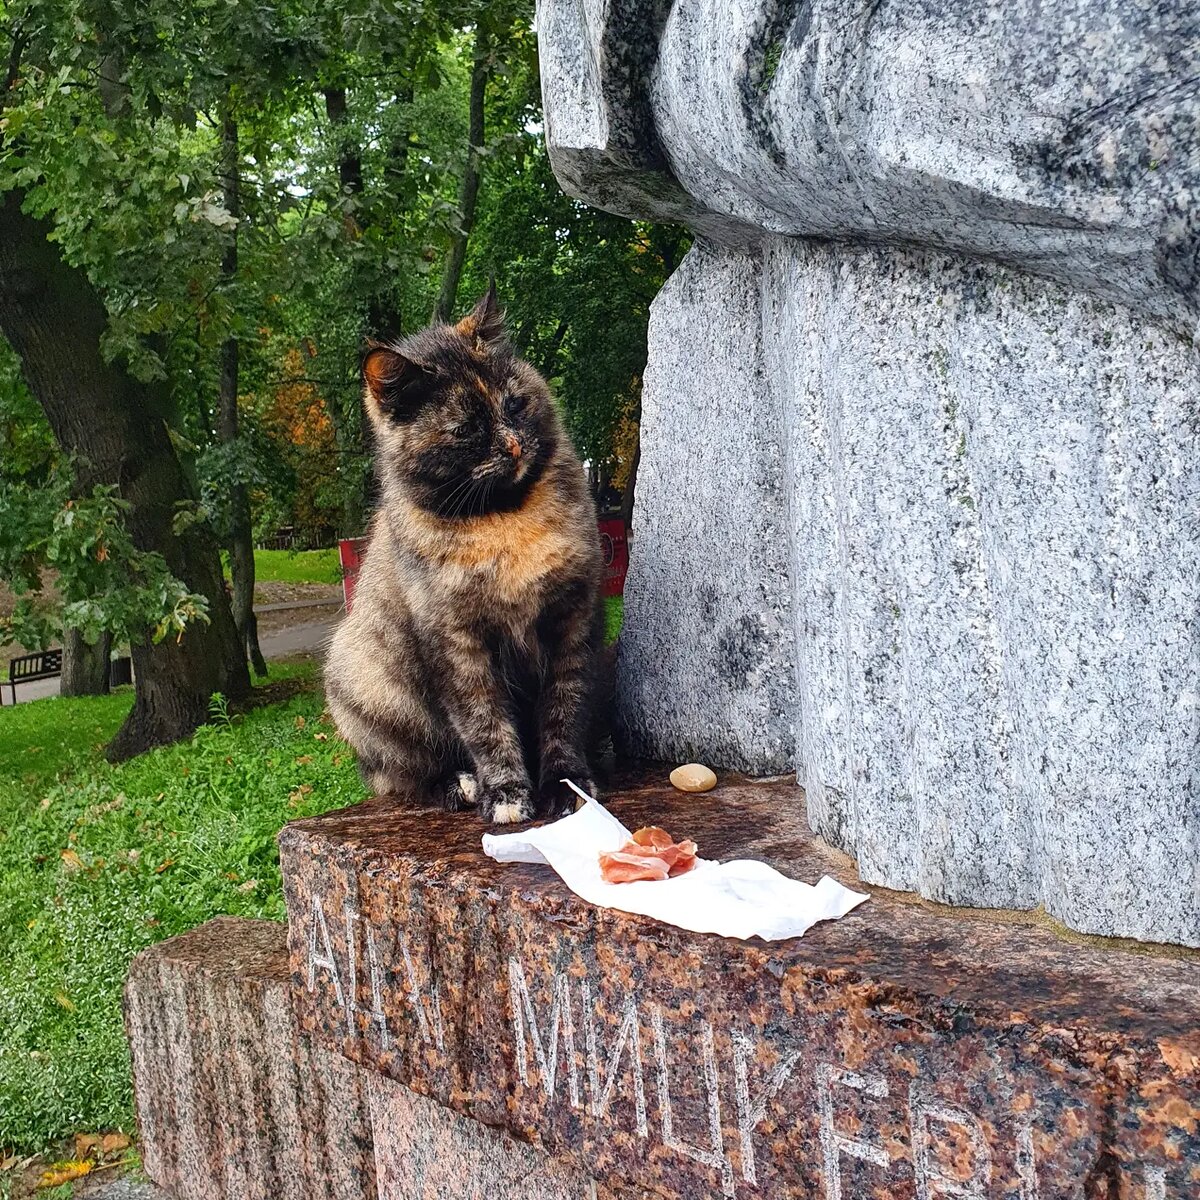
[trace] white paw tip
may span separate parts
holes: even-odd
[[[463,795],[468,803],[475,803],[477,795],[477,782],[473,774],[463,772],[458,774],[457,779],[458,785]]]
[[[508,802],[496,804],[493,814],[493,823],[498,824],[516,823],[525,819],[519,804]]]

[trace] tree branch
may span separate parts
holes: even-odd
[[[15,30],[3,87],[0,91],[0,112],[6,105],[9,94],[14,88],[19,76],[21,56],[31,40],[31,35],[24,33],[19,25]]]

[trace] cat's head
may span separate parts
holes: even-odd
[[[535,369],[517,357],[508,341],[493,286],[469,314],[455,325],[434,325],[400,342],[370,347],[363,360],[365,405],[377,438],[377,463],[385,482],[396,481],[416,504],[448,519],[518,508],[554,453],[562,430],[547,385]]]

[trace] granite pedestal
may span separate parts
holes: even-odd
[[[126,986],[126,1023],[132,1054],[141,1152],[146,1176],[177,1200],[593,1200],[597,1190],[575,1162],[556,1160],[498,1130],[485,1128],[383,1076],[366,1071],[300,1033],[291,1013],[285,927],[270,922],[220,918],[141,953],[133,963]]]
[[[385,798],[288,826],[280,839],[288,902],[292,1000],[299,1029],[310,1041],[469,1119],[568,1159],[619,1196],[851,1199],[926,1200],[954,1195],[999,1200],[1200,1198],[1200,966],[1189,952],[1067,937],[1044,921],[941,908],[882,890],[842,921],[816,926],[801,940],[766,945],[694,934],[582,903],[545,867],[494,864],[480,852],[481,825],[469,817],[404,811]],[[628,826],[655,822],[696,839],[706,857],[757,857],[809,882],[826,872],[859,887],[849,861],[814,838],[790,799],[795,783],[729,778],[708,796],[684,796],[661,784],[628,779],[609,803]]]

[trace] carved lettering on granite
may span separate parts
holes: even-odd
[[[320,1044],[473,1120],[576,1161],[599,1185],[641,1188],[667,1200],[746,1200],[795,1194],[818,1200],[1079,1200],[1103,1194],[1129,1200],[1200,1200],[1200,986],[1192,958],[1069,943],[1045,927],[917,908],[884,891],[841,921],[819,925],[804,938],[768,945],[700,935],[585,904],[545,868],[487,860],[472,822],[423,811],[409,816],[389,798],[288,826],[279,842],[289,910],[292,1001],[299,1029]],[[619,787],[608,803],[624,824],[686,828],[714,859],[761,858],[794,878],[856,880],[786,804],[792,785],[726,777],[719,795],[685,796],[654,780]]]
[[[818,1063],[816,1071],[817,1094],[820,1113],[820,1138],[822,1150],[827,1200],[842,1200],[842,1174],[841,1159],[843,1155],[885,1167],[890,1163],[890,1156],[885,1148],[838,1132],[835,1122],[833,1087],[843,1086],[873,1097],[886,1097],[889,1093],[888,1084],[882,1077],[873,1075],[865,1076],[853,1071],[837,1068],[827,1063]]]
[[[597,1043],[595,1010],[592,1000],[590,984],[586,977],[581,982],[584,1016],[587,1034],[587,1063],[591,1094],[591,1113],[598,1118],[606,1116],[613,1098],[614,1090],[621,1076],[622,1053],[627,1055],[629,1076],[632,1081],[637,1135],[643,1139],[649,1136],[645,1086],[637,1011],[633,996],[626,993],[620,1016],[620,1026],[610,1045],[605,1064],[604,1086],[602,1090]]]
[[[611,1008],[587,973],[557,972],[543,980],[529,975],[520,957],[509,956],[505,1018],[515,1082],[541,1094],[553,1109],[563,1105],[591,1117],[599,1141],[620,1129],[713,1172],[726,1200],[759,1190],[757,1132],[775,1109],[796,1119],[806,1106],[815,1114],[820,1151],[820,1180],[826,1200],[851,1200],[858,1192],[846,1182],[851,1163],[878,1169],[882,1178],[908,1179],[915,1200],[989,1200],[1000,1193],[1018,1200],[1041,1200],[1033,1128],[1018,1112],[985,1124],[965,1108],[941,1096],[937,1079],[896,1080],[883,1071],[817,1060],[804,1072],[801,1044],[772,1044],[738,1027],[735,1018],[719,1022],[695,1009],[685,1021],[668,1018],[662,1007],[627,989]],[[308,931],[306,973],[310,994],[325,980],[352,1036],[387,1052],[395,1044],[394,1025],[404,1015],[411,1039],[444,1052],[447,1042],[437,979],[414,959],[407,931],[397,928],[394,962],[380,956],[388,940],[351,905],[343,905],[344,954],[336,952],[322,899],[314,895]],[[905,1141],[863,1130],[863,1114],[888,1103],[900,1103]],[[1139,1169],[1136,1181],[1147,1200],[1174,1200],[1164,1167]],[[996,1193],[993,1140],[1010,1137],[1003,1157],[1012,1164],[1012,1189]],[[684,1084],[692,1102],[683,1118],[673,1097]],[[657,1118],[651,1122],[646,1074],[651,1071]],[[848,1116],[852,1103],[860,1105],[857,1118]],[[526,1114],[536,1127],[538,1113]]]

